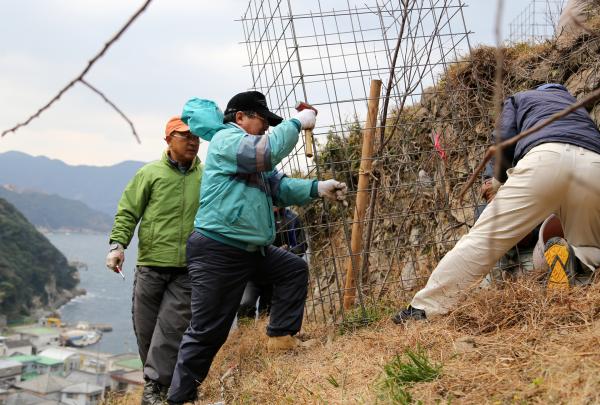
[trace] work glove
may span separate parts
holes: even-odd
[[[106,258],[106,267],[114,272],[118,272],[117,267],[121,268],[123,264],[125,259],[123,246],[119,243],[111,243],[111,249],[108,254]]]
[[[301,129],[314,129],[316,122],[316,117],[317,113],[313,110],[308,108],[301,111],[297,112],[293,118],[297,119],[301,124]]]
[[[319,181],[317,185],[318,193],[319,197],[324,197],[330,200],[335,201],[345,201],[347,193],[347,187],[345,183],[332,179],[324,181]]]
[[[489,178],[484,181],[481,188],[481,194],[489,204],[493,200],[498,190],[502,184],[494,178]]]

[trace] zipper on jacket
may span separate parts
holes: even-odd
[[[270,239],[272,239],[275,237],[275,233],[271,219],[273,215],[271,206],[269,203],[269,199],[270,197],[272,201],[272,197],[271,197],[267,194],[267,190],[271,191],[270,190],[270,186],[268,189],[267,187],[267,183],[265,180],[264,173],[260,173],[264,188],[265,190],[265,197],[267,201],[267,209],[271,212],[268,212],[268,217],[269,227],[271,231]]]
[[[189,172],[189,169],[182,177],[182,194],[181,192],[182,197],[181,201],[180,222],[180,241],[178,245],[178,256],[180,263],[184,261],[182,255],[183,253],[181,248],[183,243],[183,225],[185,214],[186,189],[186,178]]]
[[[187,173],[183,173],[182,185],[183,189],[181,194],[182,196],[181,204],[180,227],[180,242],[178,246],[178,255],[180,262],[186,262],[185,254],[180,247],[185,246],[186,241],[183,240],[190,235],[183,235],[183,231],[185,214],[185,205],[187,192],[186,183],[186,177],[191,174],[192,171],[199,169],[192,166],[185,172]]]
[[[193,162],[191,167],[184,173],[174,168],[182,178],[181,181],[182,189],[180,201],[180,210],[179,215],[180,219],[179,242],[177,248],[177,256],[178,264],[184,262],[183,253],[181,247],[184,242],[183,239],[183,225],[185,214],[185,202],[186,190],[185,186],[186,180],[187,175],[192,171],[193,167]]]

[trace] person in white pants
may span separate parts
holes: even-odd
[[[448,313],[456,306],[458,300],[487,274],[501,256],[553,212],[559,217],[564,229],[564,238],[553,238],[545,245],[545,257],[549,265],[548,283],[567,288],[573,277],[577,259],[588,271],[593,271],[600,266],[600,133],[585,109],[581,108],[521,140],[514,146],[503,150],[503,160],[493,164],[500,165],[498,178],[493,178],[497,195],[483,212],[472,228],[439,263],[431,275],[425,287],[416,294],[408,307],[398,312],[393,318],[394,323],[401,324],[412,319],[420,320]],[[499,131],[500,141],[505,141],[577,101],[561,84],[546,84],[534,90],[517,93],[505,101]]]

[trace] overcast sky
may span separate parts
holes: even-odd
[[[198,0],[155,0],[124,35],[92,69],[86,79],[113,100],[134,122],[142,141],[141,146],[135,141],[127,124],[96,95],[80,85],[69,91],[59,102],[28,126],[0,139],[0,153],[12,150],[59,159],[71,164],[110,165],[125,160],[155,160],[164,148],[164,125],[171,116],[178,115],[184,102],[194,96],[213,99],[223,107],[232,95],[250,87],[250,74],[247,68],[245,48],[238,43],[243,39],[241,23],[235,21],[242,13],[249,0],[202,1]],[[0,130],[4,130],[23,120],[45,103],[62,87],[82,70],[90,59],[144,1],[138,0],[0,0]],[[495,0],[472,0],[465,10],[467,28],[473,32],[471,43],[494,44]],[[508,36],[508,24],[527,4],[521,0],[505,0],[503,33]],[[327,7],[328,0],[321,0],[322,7]]]

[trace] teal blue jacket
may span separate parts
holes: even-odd
[[[273,204],[282,207],[293,205],[304,205],[316,197],[314,184],[317,180],[296,179],[290,178],[274,169],[294,148],[298,140],[300,128],[300,121],[293,119],[284,121],[273,129],[270,134],[260,136],[248,134],[236,124],[222,124],[222,114],[216,105],[208,100],[192,99],[185,106],[181,119],[188,124],[192,133],[210,141],[202,178],[200,206],[196,214],[194,226],[197,231],[215,240],[249,251],[255,251],[272,243],[275,238],[275,221],[273,213]]]

